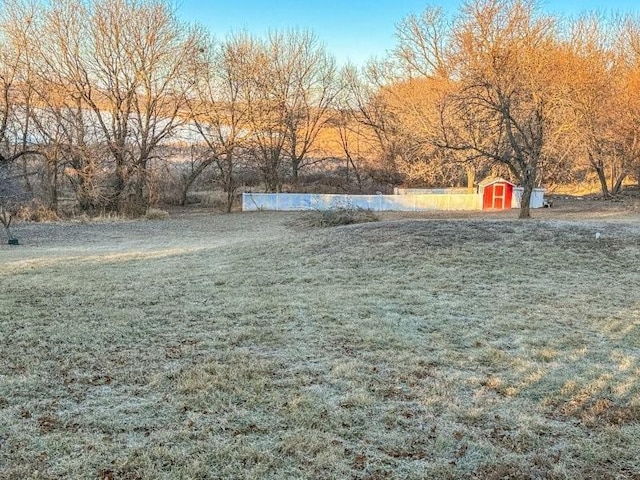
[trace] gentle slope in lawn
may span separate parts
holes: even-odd
[[[0,249],[0,478],[150,479],[199,478],[567,478],[636,478],[640,469],[640,226],[637,222],[553,220],[518,221],[480,216],[467,219],[405,219],[325,229],[302,227],[296,215],[257,213],[225,216],[183,215],[164,221],[34,225],[20,227],[24,247]]]

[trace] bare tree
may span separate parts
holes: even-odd
[[[287,85],[282,83],[278,76],[278,61],[285,61],[279,57],[281,45],[271,45],[268,41],[252,38],[250,43],[254,46],[242,57],[241,67],[242,75],[245,81],[242,90],[242,100],[245,104],[247,109],[247,127],[251,133],[248,144],[248,151],[255,163],[256,168],[260,171],[266,190],[272,192],[282,191],[284,173],[283,169],[284,151],[286,140],[286,110],[285,106]]]
[[[254,58],[258,48],[256,41],[245,33],[231,36],[218,46],[211,40],[203,51],[196,71],[195,94],[189,101],[193,124],[205,148],[187,178],[183,192],[183,204],[186,200],[187,189],[203,171],[211,165],[215,165],[217,172],[216,178],[226,195],[226,210],[231,211],[238,184],[236,177],[236,170],[245,157],[248,140],[252,133],[249,122],[249,105],[245,95],[251,88],[253,66],[248,59]]]
[[[620,169],[616,179],[612,178],[612,185],[608,184],[608,176],[625,156],[626,129],[621,119],[628,110],[625,103],[632,100],[625,95],[625,85],[626,78],[624,54],[620,44],[620,29],[617,21],[609,23],[606,18],[591,13],[573,22],[570,35],[564,48],[564,60],[570,68],[571,76],[565,80],[572,87],[567,89],[566,96],[567,108],[564,113],[570,116],[573,128],[569,129],[568,134],[579,140],[574,150],[576,158],[585,160],[587,164],[597,175],[603,195],[606,199],[619,190],[626,173],[624,168]]]
[[[292,178],[297,181],[300,170],[318,160],[309,158],[320,131],[326,124],[338,87],[335,62],[311,32],[291,30],[284,32],[271,32],[264,40],[255,42],[261,48],[250,57],[252,62],[246,64],[245,70],[252,80],[245,91],[244,98],[249,108],[249,124],[252,131],[253,151],[268,191],[281,191],[286,169],[284,162],[289,159]]]
[[[358,71],[352,65],[348,65],[340,71],[340,87],[335,102],[336,107],[332,110],[327,123],[329,144],[327,150],[334,159],[342,160],[344,167],[339,168],[344,172],[345,190],[352,191],[352,185],[355,179],[356,191],[363,193],[369,186],[368,181],[376,177],[375,172],[380,166],[380,159],[384,157],[383,149],[380,143],[380,138],[384,138],[384,132],[377,132],[375,128],[367,124],[367,114],[369,113],[368,94],[374,95],[375,88],[365,88],[364,81]]]
[[[397,44],[392,54],[400,63],[401,69],[411,78],[416,77],[450,79],[453,66],[450,60],[452,47],[450,33],[452,26],[451,22],[447,17],[441,7],[428,7],[419,15],[411,14],[402,20],[396,27]]]
[[[406,146],[406,136],[402,133],[403,128],[385,93],[384,88],[390,76],[386,71],[387,65],[382,62],[372,61],[360,73],[354,67],[347,67],[343,73],[345,85],[347,92],[345,103],[348,109],[361,126],[358,130],[359,137],[370,145],[369,156],[375,155],[376,169],[370,169],[369,174],[376,183],[387,183],[395,184],[399,182],[398,173],[398,162],[407,151]]]
[[[558,65],[553,62],[556,46],[554,19],[537,14],[534,2],[527,0],[477,0],[464,3],[461,17],[453,32],[455,44],[455,75],[458,80],[458,89],[451,97],[449,114],[462,120],[462,127],[456,127],[456,135],[445,136],[445,146],[454,149],[463,150],[506,166],[524,188],[519,217],[530,217],[530,198],[538,177],[538,168],[545,155],[548,142],[554,134],[554,111],[561,87],[553,81]]]
[[[192,85],[192,79],[185,73],[193,71],[189,66],[200,46],[200,32],[182,25],[164,2],[151,0],[98,0],[82,3],[72,0],[61,0],[50,6],[45,13],[42,28],[43,35],[39,45],[39,61],[52,84],[79,102],[81,110],[89,113],[85,118],[93,122],[92,127],[98,131],[113,161],[113,206],[121,213],[135,215],[143,213],[148,205],[148,167],[157,150],[186,120],[186,98]]]
[[[4,228],[9,243],[14,243],[17,241],[13,235],[11,228],[13,221],[17,214],[22,204],[31,198],[30,194],[26,192],[18,180],[21,174],[16,174],[10,163],[0,163],[0,223]]]
[[[30,197],[29,168],[29,159],[40,152],[29,136],[32,107],[32,78],[30,70],[28,46],[18,26],[22,24],[30,25],[31,19],[28,15],[25,17],[19,3],[3,2],[0,14],[0,222],[4,227],[10,242],[15,242],[10,227],[20,205]],[[20,169],[16,164],[20,161]]]
[[[326,124],[330,116],[330,110],[334,105],[339,89],[338,77],[334,58],[329,55],[323,45],[319,43],[317,37],[309,32],[290,31],[283,33],[275,33],[269,36],[269,43],[273,51],[277,56],[277,81],[281,82],[287,142],[286,148],[290,161],[293,181],[297,183],[300,170],[306,166],[320,161],[309,157],[320,131]]]
[[[334,114],[329,121],[329,125],[334,129],[337,135],[339,149],[344,157],[345,165],[345,178],[346,188],[348,189],[353,177],[355,178],[358,191],[362,192],[363,186],[360,143],[362,138],[360,134],[360,123],[356,120],[356,113],[347,108],[340,108]]]
[[[640,17],[628,15],[622,24],[618,45],[624,59],[622,79],[622,94],[619,102],[623,115],[618,117],[618,126],[621,127],[619,131],[623,134],[624,153],[618,179],[613,182],[614,188],[622,183],[621,177],[634,174],[640,186],[640,139],[637,126],[640,125]]]
[[[32,79],[30,68],[28,45],[25,37],[18,26],[24,24],[30,29],[32,20],[29,16],[23,18],[24,13],[19,3],[6,2],[2,4],[3,9],[0,15],[0,163],[7,164],[11,163],[26,155],[39,153],[29,138],[29,123],[33,106],[32,97],[33,90],[31,85]]]
[[[82,106],[82,102],[77,98],[62,96],[49,86],[43,85],[36,88],[36,97],[40,106],[32,117],[32,136],[39,139],[44,162],[44,169],[48,172],[49,204],[53,210],[57,210],[58,189],[62,187],[62,179],[71,187],[81,211],[91,211],[103,208],[109,204],[109,190],[106,185],[107,181],[103,172],[108,169],[108,161],[109,153],[90,111]]]
[[[446,165],[452,162],[465,165],[469,186],[473,183],[475,173],[492,165],[503,166],[524,188],[520,212],[520,218],[528,218],[531,193],[542,177],[540,168],[551,168],[559,158],[567,159],[567,150],[561,147],[568,120],[566,116],[569,65],[564,60],[555,19],[541,14],[533,0],[469,0],[463,3],[459,16],[449,20],[438,8],[428,8],[422,16],[410,16],[397,27],[398,45],[393,55],[401,75],[387,91],[400,121],[418,133],[418,143],[425,146],[424,154],[436,170],[445,171]]]
[[[404,175],[405,183],[425,186],[446,185],[459,186],[465,182],[469,190],[473,189],[477,171],[484,170],[486,162],[480,157],[472,155],[468,151],[449,148],[443,143],[443,113],[447,113],[446,106],[456,88],[456,83],[449,78],[437,76],[418,76],[408,75],[399,78],[382,89],[385,100],[396,117],[401,127],[407,148],[407,154],[398,161],[398,169]],[[449,116],[446,120],[450,130],[460,118]]]

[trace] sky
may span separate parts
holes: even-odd
[[[371,57],[382,57],[394,44],[394,26],[410,13],[421,13],[428,4],[440,6],[448,12],[455,12],[460,3],[456,0],[363,0],[177,0],[178,14],[183,20],[202,24],[220,39],[232,32],[243,31],[261,35],[271,30],[293,28],[309,29],[315,33],[340,63],[352,62],[361,66]],[[584,11],[603,11],[640,12],[640,0],[541,0],[543,9],[551,13],[572,16]]]

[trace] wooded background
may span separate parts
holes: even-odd
[[[206,29],[180,21],[168,2],[149,0],[60,0],[43,4],[22,0],[3,0],[0,27],[0,211],[13,214],[27,202],[54,214],[109,212],[130,216],[143,215],[151,205],[188,203],[192,189],[224,191],[222,204],[230,212],[240,189],[364,193],[392,190],[393,186],[470,186],[488,174],[502,175],[525,187],[520,216],[528,217],[528,196],[535,186],[597,182],[605,198],[619,193],[625,181],[640,182],[638,131],[640,123],[640,17],[628,14],[586,15],[574,20],[542,13],[530,0],[470,0],[451,16],[433,6],[398,23],[396,48],[362,68],[339,65],[313,32],[298,30],[275,31],[260,37],[241,32],[218,40]]]

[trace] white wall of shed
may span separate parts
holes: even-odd
[[[535,188],[532,193],[530,203],[530,208],[544,208],[544,194],[545,190],[542,188]],[[512,208],[520,208],[522,195],[524,191],[524,187],[514,187],[512,197]]]

